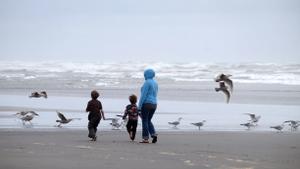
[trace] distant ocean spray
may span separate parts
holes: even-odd
[[[189,63],[135,63],[131,62],[125,63],[80,63],[50,62],[0,62],[0,87],[5,88],[9,87],[11,88],[15,87],[19,88],[33,86],[36,84],[44,84],[48,86],[56,87],[85,88],[96,86],[103,87],[122,87],[137,81],[141,82],[143,79],[143,71],[147,68],[151,68],[155,69],[157,78],[167,83],[186,82],[210,82],[220,73],[231,74],[236,84],[237,83],[256,83],[275,84],[296,85],[300,85],[300,64],[275,64],[271,63],[267,64],[256,63],[246,64],[217,64]]]

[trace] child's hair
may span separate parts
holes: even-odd
[[[91,93],[91,98],[93,99],[97,99],[99,97],[99,93],[95,90],[94,89]]]
[[[135,104],[137,101],[137,96],[133,94],[129,96],[129,101],[132,103],[130,104]]]

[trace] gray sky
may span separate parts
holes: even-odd
[[[300,0],[153,0],[149,1],[133,0],[13,0],[0,0],[0,60],[49,60],[111,62],[120,61],[140,61],[147,62],[151,61],[176,62],[267,62],[300,63]]]

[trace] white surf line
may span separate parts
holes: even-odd
[[[245,163],[254,164],[258,164],[255,162],[246,160],[238,159],[229,158],[225,158],[226,160],[231,161],[237,162],[240,163]]]
[[[194,162],[193,164],[191,160],[184,160],[184,164],[185,164],[189,166],[195,166]]]
[[[159,154],[163,155],[176,156],[181,156],[185,154],[180,154],[173,152],[159,152]]]

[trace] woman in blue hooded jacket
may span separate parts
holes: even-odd
[[[153,79],[155,77],[155,73],[153,69],[148,69],[144,71],[144,75],[145,81],[141,89],[141,95],[139,101],[139,105],[138,107],[141,112],[142,124],[142,135],[143,139],[140,143],[149,143],[149,134],[152,138],[152,143],[156,143],[157,141],[157,135],[154,127],[151,121],[157,107],[157,100],[158,86],[157,82]]]

